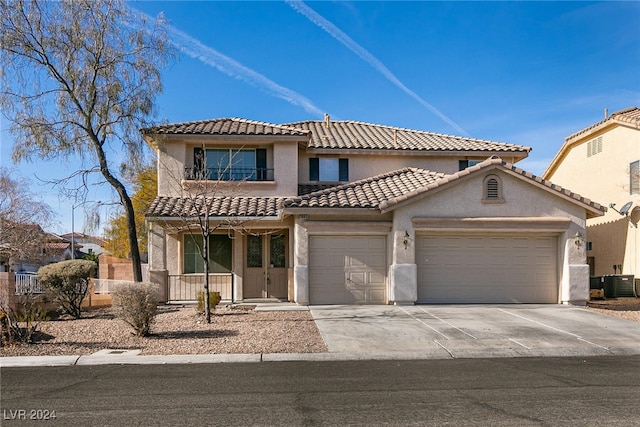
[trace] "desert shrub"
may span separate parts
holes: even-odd
[[[148,336],[157,311],[158,297],[158,285],[151,283],[141,282],[143,283],[124,283],[114,286],[111,292],[112,304],[118,317],[134,329],[134,333],[138,336]]]
[[[209,298],[210,310],[214,310],[221,300],[220,292],[214,291],[209,291]],[[199,291],[197,295],[197,311],[200,313],[204,313],[205,311],[204,291]]]
[[[77,319],[81,317],[81,305],[89,290],[89,278],[93,276],[97,266],[95,262],[86,260],[70,260],[56,263],[41,267],[38,271],[39,282],[51,296],[54,302],[59,304],[62,312],[68,314]]]
[[[33,336],[37,331],[41,322],[49,320],[48,312],[41,305],[36,303],[33,294],[28,294],[19,296],[16,309],[11,308],[7,298],[0,298],[0,345],[10,345],[16,343],[29,344],[33,342]]]

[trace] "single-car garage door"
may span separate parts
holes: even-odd
[[[386,238],[382,236],[310,236],[309,241],[309,287],[311,304],[382,304],[386,302]]]
[[[487,236],[427,235],[418,237],[416,244],[416,259],[418,274],[418,302],[427,303],[558,303],[557,256],[556,236]]]

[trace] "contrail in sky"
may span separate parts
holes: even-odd
[[[278,84],[259,73],[226,56],[212,48],[205,45],[196,39],[184,32],[168,24],[166,26],[169,42],[181,51],[193,58],[215,68],[221,72],[231,77],[245,82],[255,87],[261,88],[267,93],[273,96],[280,98],[293,105],[302,107],[306,111],[319,117],[323,116],[324,112],[317,107],[308,99],[302,95],[292,90]],[[142,12],[135,10],[135,12],[146,17],[150,21],[154,21]]]
[[[362,59],[370,64],[388,80],[417,101],[445,122],[464,135],[468,135],[460,126],[414,92],[403,84],[386,66],[370,53],[333,24],[306,5],[303,1],[295,0],[284,0],[288,5],[307,18],[316,25],[321,28],[345,46],[351,50]]]

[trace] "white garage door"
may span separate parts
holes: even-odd
[[[386,302],[386,238],[382,236],[310,236],[309,241],[309,287],[311,304],[382,304]]]
[[[419,236],[417,240],[416,257],[418,272],[418,301],[425,303],[558,303],[557,257],[556,237],[510,236],[448,236]]]

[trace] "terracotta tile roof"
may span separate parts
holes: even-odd
[[[531,149],[530,147],[484,140],[367,123],[355,121],[306,121],[283,124],[274,124],[238,118],[220,118],[216,119],[161,125],[140,129],[143,135],[159,134],[166,135],[224,135],[261,136],[297,136],[304,140],[309,139],[308,148],[313,149],[344,149],[442,151],[456,151],[510,153],[520,157],[526,157]]]
[[[443,151],[475,151],[509,153],[519,154],[524,158],[532,148],[523,146],[471,138],[434,133],[355,121],[305,121],[285,124],[288,126],[311,132],[311,139],[309,143],[309,148],[318,149],[371,149],[394,150]]]
[[[416,168],[403,168],[403,169],[323,190],[299,197],[286,199],[284,203],[284,207],[337,208],[378,208],[384,202],[430,184],[446,175]]]
[[[60,251],[63,251],[70,247],[71,244],[68,242],[48,242],[43,245],[48,249],[56,250]],[[75,246],[78,247],[78,245]]]
[[[202,197],[193,198],[187,197],[183,198],[179,197],[157,196],[152,204],[146,213],[146,217],[185,218],[190,218],[197,217],[203,210],[203,204],[208,205],[210,217],[253,217],[278,216],[278,209],[284,198],[270,197],[233,197],[235,196]]]
[[[610,122],[617,122],[623,124],[631,124],[640,129],[640,108],[633,106],[613,113],[608,117],[603,120],[574,133],[565,138],[565,141],[573,140],[581,135]]]
[[[336,186],[336,184],[299,184],[298,187],[298,196],[306,195],[317,191],[324,190],[330,188],[332,188]]]
[[[263,122],[248,120],[240,118],[219,118],[217,119],[187,122],[155,126],[147,128],[141,129],[142,134],[163,134],[200,135],[270,135],[293,136],[301,136],[306,137],[309,132],[302,130],[280,125]]]
[[[383,212],[390,211],[400,204],[417,196],[447,185],[472,174],[479,173],[483,170],[497,167],[513,175],[533,182],[549,191],[579,203],[591,210],[592,215],[599,215],[605,212],[606,208],[597,203],[516,167],[512,164],[504,161],[498,157],[494,156],[478,164],[451,175],[447,175],[416,168],[406,168],[347,184],[319,191],[295,198],[289,198],[284,201],[285,208],[361,208],[378,209]]]

